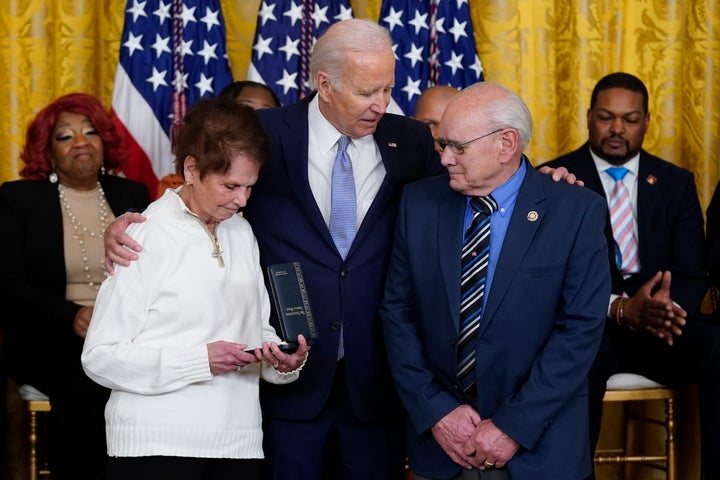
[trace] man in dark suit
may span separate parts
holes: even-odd
[[[579,479],[591,474],[591,459],[587,436],[587,375],[600,342],[610,284],[603,231],[606,208],[601,199],[588,190],[559,183],[533,169],[523,152],[532,134],[532,119],[523,101],[503,86],[485,82],[461,90],[450,102],[441,120],[439,144],[449,176],[426,179],[407,186],[401,200],[394,243],[381,312],[391,371],[409,418],[407,437],[410,466],[417,479]],[[476,224],[473,204],[480,195],[489,208],[489,247],[479,246],[488,234]],[[473,270],[485,272],[471,279]],[[472,231],[481,232],[475,242]]]
[[[289,388],[278,389],[268,384],[261,385],[266,453],[276,479],[344,478],[349,479],[400,479],[403,473],[402,411],[389,374],[381,328],[377,314],[390,250],[400,188],[410,181],[442,172],[429,130],[417,121],[386,113],[394,78],[394,56],[387,30],[368,20],[348,20],[332,25],[316,43],[311,61],[311,77],[318,93],[286,108],[257,111],[271,140],[270,161],[261,174],[245,212],[257,236],[263,265],[292,261],[300,261],[319,334],[298,381]],[[347,252],[342,252],[331,235],[333,165],[340,136],[350,137],[348,149],[354,175],[357,215],[352,228],[354,237]]]
[[[607,379],[617,372],[638,373],[669,386],[699,383],[703,467],[705,478],[720,478],[720,365],[720,339],[718,327],[699,320],[700,305],[707,289],[705,272],[703,217],[692,173],[642,151],[642,143],[649,124],[648,92],[641,80],[632,75],[620,72],[608,75],[599,81],[593,91],[587,116],[589,141],[577,150],[548,163],[552,167],[565,167],[584,181],[586,187],[607,198],[613,212],[616,188],[626,190],[630,201],[625,232],[631,234],[632,238],[613,226],[613,216],[608,217],[605,232],[608,243],[608,256],[612,277],[612,293],[607,300],[607,317],[604,338],[590,374],[590,391],[591,445],[595,447],[599,435],[603,398]],[[624,178],[617,181],[610,175],[617,167],[626,169]],[[621,203],[618,199],[616,210],[620,219]]]

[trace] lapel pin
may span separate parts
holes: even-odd
[[[397,148],[397,144],[394,142],[388,142],[388,146],[393,148]]]
[[[657,181],[656,177],[655,177],[652,175],[648,175],[648,176],[646,179],[647,183],[651,184],[649,185],[654,185]]]
[[[527,215],[527,220],[531,222],[535,222],[538,218],[539,214],[535,211],[529,211]]]

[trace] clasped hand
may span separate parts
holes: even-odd
[[[437,422],[431,429],[434,438],[449,457],[458,464],[467,469],[476,468],[480,470],[503,467],[515,454],[519,448],[519,444],[506,435],[493,424],[492,420],[482,420],[479,414],[469,405],[461,405]]]
[[[687,312],[678,305],[674,303],[670,296],[671,272],[667,271],[658,273],[641,287],[634,295],[625,301],[621,322],[631,328],[640,331],[645,331],[665,341],[670,347],[673,343],[673,337],[681,335],[686,322]],[[654,293],[652,292],[659,284],[659,288]]]

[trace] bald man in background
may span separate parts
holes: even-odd
[[[453,96],[458,93],[458,90],[452,87],[443,85],[437,85],[429,88],[423,91],[416,103],[414,118],[425,124],[430,128],[433,138],[437,139],[440,120],[445,109]]]

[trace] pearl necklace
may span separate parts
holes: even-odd
[[[85,243],[86,235],[92,239],[96,238],[102,240],[104,231],[108,225],[108,213],[109,209],[102,186],[98,181],[97,186],[99,193],[99,202],[98,207],[100,228],[100,232],[90,231],[73,213],[65,195],[64,187],[58,183],[58,189],[59,197],[63,210],[70,221],[73,231],[73,238],[77,241],[81,254],[81,259],[83,263],[83,270],[89,286],[99,290],[99,285],[92,281],[92,277]],[[104,259],[100,260],[100,269],[104,271]]]

